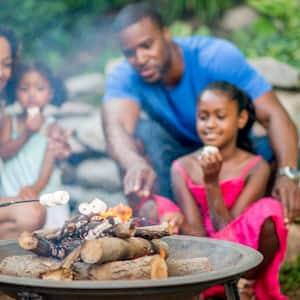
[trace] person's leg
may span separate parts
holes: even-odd
[[[5,207],[0,209],[0,239],[8,239],[17,238],[20,233],[24,231],[33,231],[38,229],[42,227],[45,221],[46,211],[44,207],[38,203],[29,203],[27,204],[19,204],[9,207]]]
[[[259,246],[258,251],[261,252],[264,257],[263,262],[257,267],[250,271],[246,273],[244,277],[248,279],[253,279],[257,278],[258,274],[259,274],[264,271],[267,267],[273,260],[276,254],[279,249],[279,241],[277,235],[276,228],[274,222],[271,218],[268,218],[263,224],[259,239]]]
[[[173,161],[179,157],[191,152],[196,149],[196,145],[184,145],[178,141],[169,133],[161,126],[156,122],[150,119],[146,119],[144,120],[140,120],[137,125],[136,134],[137,139],[142,141],[145,153],[157,174],[158,178],[157,183],[157,193],[168,198],[173,199],[172,192],[170,177],[170,168]]]

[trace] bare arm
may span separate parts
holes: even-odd
[[[26,142],[31,135],[32,135],[32,131],[26,128],[24,128],[16,139],[12,139],[11,136],[12,127],[12,123],[10,118],[6,116],[3,121],[3,125],[1,129],[0,138],[0,157],[4,159],[8,159],[14,156]]]
[[[244,210],[256,201],[260,199],[265,195],[266,189],[270,175],[270,167],[266,161],[262,160],[255,165],[251,170],[247,179],[246,179],[244,187],[242,191],[234,205],[231,209],[231,213],[234,218],[242,214]]]
[[[198,207],[193,197],[186,184],[185,180],[182,175],[175,166],[174,163],[171,168],[171,176],[173,191],[177,202],[181,208],[184,216],[184,220],[181,226],[181,232],[184,234],[198,236],[207,236],[206,232],[204,228],[202,217]]]
[[[258,121],[267,129],[271,144],[276,156],[278,167],[288,166],[297,168],[298,154],[298,134],[295,126],[273,92],[269,92],[256,99],[254,102]],[[272,195],[282,200],[285,212],[285,216],[291,221],[300,215],[300,191],[297,182],[294,181],[285,176],[281,176],[276,178],[273,188]]]
[[[140,108],[139,104],[131,100],[119,99],[114,99],[103,104],[102,109],[102,114],[103,126],[109,154],[117,161],[125,171],[124,186],[124,191],[126,195],[135,194],[140,197],[147,196],[151,193],[156,176],[156,175],[152,167],[144,157],[138,151],[134,138],[134,133],[138,119],[140,115]]]
[[[270,139],[272,147],[275,153],[278,164],[278,167],[289,166],[297,168],[298,150],[298,136],[296,128],[286,111],[281,104],[273,91],[270,91],[255,100],[254,104],[258,121],[268,130],[268,135]]]

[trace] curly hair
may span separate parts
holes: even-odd
[[[237,103],[238,107],[238,111],[239,113],[245,110],[248,112],[248,120],[246,124],[243,128],[238,131],[237,144],[238,147],[247,151],[254,153],[252,143],[250,137],[250,132],[253,125],[256,119],[255,109],[252,101],[249,95],[242,90],[236,86],[230,83],[223,81],[218,81],[208,84],[202,92],[198,100],[201,101],[201,96],[205,91],[210,90],[215,90],[223,92],[227,94],[231,99]]]
[[[34,71],[37,72],[48,81],[51,88],[53,92],[53,96],[50,102],[52,104],[56,106],[61,106],[65,101],[67,97],[67,94],[66,89],[63,82],[59,77],[55,76],[48,66],[47,66],[41,62],[32,62],[32,63],[20,65],[13,84],[14,88],[14,99],[16,99],[16,91],[20,83],[20,82],[26,73]]]
[[[19,65],[20,59],[21,47],[20,43],[13,30],[9,29],[0,25],[0,37],[6,39],[9,44],[11,49],[12,61],[13,62],[12,67],[12,75],[7,84],[5,88],[6,101],[8,104],[13,102],[13,83],[16,72]]]

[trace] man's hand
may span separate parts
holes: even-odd
[[[155,172],[152,167],[148,164],[142,161],[141,161],[132,165],[127,171],[124,178],[124,191],[125,195],[131,195],[133,194],[139,197],[148,197],[152,192],[153,187],[157,176]]]
[[[180,228],[184,221],[184,215],[178,212],[168,212],[163,215],[160,220],[161,223],[167,222],[169,224],[171,232],[171,234],[178,234],[180,230]]]
[[[286,176],[280,176],[276,178],[272,192],[272,196],[276,198],[281,200],[284,208],[284,215],[286,219],[287,222],[291,222],[295,220],[295,218],[300,216],[300,190],[298,184],[298,182],[291,179]]]

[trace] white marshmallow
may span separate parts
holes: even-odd
[[[39,199],[41,205],[48,207],[52,207],[58,205],[63,205],[67,204],[70,198],[70,196],[68,192],[66,191],[57,191],[53,193],[49,193],[41,195]]]
[[[105,212],[106,212],[107,208],[108,208],[107,204],[103,201],[97,198],[93,199],[90,203],[90,206],[92,213],[99,214]]]
[[[79,212],[84,215],[90,215],[92,212],[90,204],[88,203],[83,202],[83,203],[80,204],[78,208]]]
[[[27,115],[32,118],[33,117],[39,113],[40,113],[40,108],[37,106],[33,107],[29,107],[27,110]]]
[[[70,199],[70,196],[68,192],[66,191],[57,191],[53,193],[54,202],[58,205],[64,205],[68,203]]]
[[[204,146],[201,152],[204,154],[211,154],[219,152],[219,149],[217,147],[208,145],[206,146]]]

